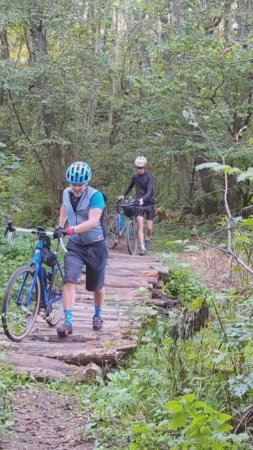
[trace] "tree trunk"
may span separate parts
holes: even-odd
[[[0,34],[1,50],[1,61],[8,60],[10,55],[9,50],[8,38],[6,30],[0,30]],[[0,90],[0,105],[3,105],[7,100],[8,96],[1,83]]]
[[[206,215],[209,215],[217,212],[217,200],[214,198],[215,194],[215,189],[214,187],[212,174],[210,170],[208,169],[203,169],[199,171],[199,175],[201,187],[204,193],[203,203],[204,205],[204,211]],[[204,157],[200,156],[196,156],[195,159],[195,165],[198,165],[203,163],[208,162]]]
[[[186,155],[176,155],[174,158],[178,168],[180,176],[179,187],[181,192],[180,193],[180,197],[182,196],[186,197],[189,195],[192,178],[191,180],[191,168],[188,160]]]
[[[60,203],[63,186],[63,178],[62,155],[61,149],[59,144],[55,142],[55,134],[57,134],[57,125],[55,115],[51,107],[47,105],[47,102],[50,97],[50,93],[47,82],[46,76],[43,74],[35,80],[35,86],[40,94],[40,96],[42,103],[42,119],[44,131],[48,143],[46,144],[48,157],[42,160],[44,165],[47,169],[45,182],[48,184],[48,188],[52,195],[52,214],[55,215],[55,207]],[[47,42],[46,31],[42,21],[35,16],[31,28],[32,50],[32,54],[30,57],[34,64],[39,64],[43,61],[43,57],[47,56]]]

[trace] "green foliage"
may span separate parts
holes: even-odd
[[[142,152],[148,157],[150,170],[156,174],[156,202],[172,209],[187,205],[195,213],[195,205],[189,204],[190,193],[195,203],[206,192],[198,177],[193,178],[192,169],[196,155],[212,161],[216,159],[215,146],[221,148],[238,167],[247,168],[252,158],[252,142],[237,133],[247,123],[249,137],[252,129],[249,101],[251,89],[251,56],[250,13],[240,17],[240,8],[228,8],[216,1],[209,3],[182,1],[178,7],[161,0],[125,2],[112,0],[78,3],[71,0],[33,3],[14,1],[10,4],[2,0],[0,17],[1,28],[6,35],[7,50],[4,46],[0,63],[1,77],[0,147],[4,155],[20,158],[20,165],[23,169],[22,181],[8,165],[4,189],[4,217],[8,212],[8,203],[13,205],[12,212],[25,221],[24,210],[29,210],[32,221],[50,219],[56,216],[64,182],[64,169],[72,159],[88,159],[94,170],[94,184],[105,189],[111,205],[118,193],[124,189],[132,172],[134,157]],[[214,197],[220,202],[221,180],[216,175],[213,179],[214,187],[199,203],[202,212],[207,201]],[[224,23],[239,23],[243,37],[231,29],[226,36]],[[37,15],[42,23],[37,37],[42,45],[36,45],[32,31],[36,24]]]
[[[23,239],[19,236],[17,239],[16,244],[12,246],[3,238],[4,230],[0,228],[0,243],[1,247],[0,260],[0,271],[1,275],[0,292],[0,306],[1,306],[5,289],[9,278],[12,272],[18,267],[28,262],[31,257],[31,240],[30,244],[24,236]]]
[[[136,450],[140,448],[150,449],[157,448],[190,449],[222,449],[245,450],[250,448],[247,434],[234,435],[232,431],[232,419],[238,415],[238,410],[252,398],[252,328],[250,324],[252,311],[251,303],[247,301],[243,302],[236,296],[231,295],[227,309],[218,297],[211,296],[204,287],[184,270],[172,270],[172,287],[178,285],[177,294],[181,292],[192,308],[199,307],[204,297],[208,297],[209,304],[212,309],[212,318],[208,327],[187,340],[174,342],[170,334],[178,319],[177,311],[170,313],[170,320],[151,315],[144,320],[145,327],[140,336],[140,344],[132,359],[116,372],[108,375],[108,380],[105,384],[100,381],[99,386],[84,393],[83,402],[85,410],[90,409],[91,419],[84,436],[97,437],[97,448],[115,448]]]
[[[4,435],[5,427],[11,423],[10,395],[10,392],[13,387],[14,383],[13,381],[14,377],[14,373],[8,365],[2,363],[3,355],[0,349],[0,436]]]
[[[170,274],[165,277],[165,291],[168,296],[171,296],[179,299],[186,304],[189,304],[199,298],[207,296],[207,291],[205,287],[185,268],[179,267],[178,269],[172,270]]]
[[[172,417],[168,425],[169,430],[182,430],[182,435],[171,442],[171,449],[181,448],[185,450],[193,448],[197,450],[219,450],[233,448],[231,442],[242,442],[243,439],[247,440],[248,436],[246,434],[238,439],[233,435],[226,434],[232,430],[232,426],[227,422],[231,420],[231,416],[215,410],[203,402],[196,400],[195,394],[187,394],[177,400],[171,401],[165,404],[165,408],[170,412]]]

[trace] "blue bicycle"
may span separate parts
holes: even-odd
[[[63,269],[58,260],[58,252],[60,244],[65,249],[61,239],[58,239],[55,253],[50,251],[51,240],[49,236],[54,233],[46,231],[44,227],[37,227],[33,229],[15,228],[10,220],[7,226],[5,234],[10,242],[13,231],[36,234],[37,238],[34,254],[32,260],[29,265],[22,266],[15,271],[10,278],[5,292],[2,309],[2,323],[4,332],[9,339],[18,342],[22,340],[31,330],[36,320],[37,315],[40,310],[44,311],[42,316],[49,326],[54,326],[62,319],[63,311],[62,295],[63,289]]]

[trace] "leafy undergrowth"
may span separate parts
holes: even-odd
[[[154,315],[146,318],[145,327],[140,337],[140,345],[130,360],[119,368],[115,373],[109,373],[106,380],[99,379],[97,386],[91,386],[81,395],[84,410],[89,411],[90,420],[84,436],[96,439],[98,449],[127,449],[131,450],[148,449],[213,450],[231,449],[235,450],[250,449],[252,444],[249,423],[242,427],[240,423],[244,413],[252,402],[253,386],[252,358],[253,354],[252,346],[253,328],[251,324],[251,317],[253,313],[253,302],[228,293],[226,303],[219,297],[212,294],[184,268],[176,267],[166,281],[166,288],[171,295],[180,296],[186,304],[191,305],[196,299],[204,296],[209,305],[211,316],[206,327],[185,341],[173,339],[172,329],[180,317],[180,312],[176,311],[169,316],[170,320]]]
[[[6,426],[10,423],[12,415],[11,416],[10,399],[10,392],[14,385],[14,380],[15,376],[14,372],[10,368],[10,367],[2,363],[1,365],[1,360],[3,356],[0,350],[0,438],[4,434]]]

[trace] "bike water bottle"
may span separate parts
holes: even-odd
[[[119,223],[120,230],[122,230],[124,226],[124,215],[125,214],[121,213],[120,212]]]

